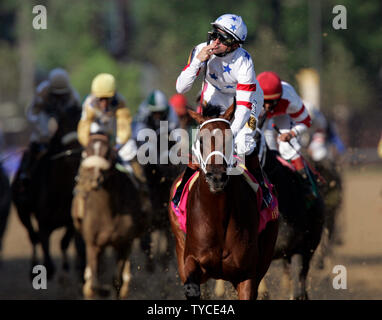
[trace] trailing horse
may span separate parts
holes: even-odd
[[[102,135],[91,135],[89,143],[84,153],[84,158],[81,164],[80,168],[72,206],[72,215],[76,229],[81,233],[85,241],[87,262],[84,275],[85,281],[83,292],[85,298],[95,298],[100,293],[99,280],[99,270],[100,256],[107,246],[112,246],[117,254],[117,271],[114,281],[114,285],[120,298],[126,298],[128,294],[129,284],[131,278],[129,257],[134,239],[141,236],[150,222],[150,213],[142,211],[142,205],[140,201],[139,192],[130,178],[124,173],[115,168],[116,153],[109,145],[107,137]]]
[[[338,245],[342,243],[341,233],[342,231],[340,227],[339,215],[342,203],[343,191],[343,186],[341,174],[336,165],[333,161],[327,159],[315,163],[315,167],[320,174],[321,174],[325,181],[320,187],[320,188],[325,205],[324,226],[321,241],[316,253],[315,262],[316,262],[315,266],[320,269],[324,269],[324,262],[325,258],[330,256],[333,245]]]
[[[260,218],[261,198],[251,187],[242,175],[228,175],[227,170],[233,155],[233,145],[232,136],[225,137],[224,132],[230,132],[230,121],[233,115],[234,107],[230,106],[223,115],[217,118],[208,118],[189,110],[189,114],[201,125],[197,142],[200,147],[196,147],[196,152],[205,146],[211,153],[199,156],[199,174],[189,191],[187,202],[187,219],[185,225],[178,221],[177,214],[174,210],[172,205],[169,206],[169,217],[176,242],[176,249],[179,275],[184,285],[185,294],[188,299],[200,299],[200,285],[210,278],[221,279],[231,282],[238,292],[239,299],[256,299],[258,292],[258,286],[270,265],[277,236],[278,226],[277,219],[269,220],[260,233]],[[176,179],[171,190],[170,199],[172,198],[176,184],[180,179]],[[213,135],[211,139],[207,138],[218,131],[223,132],[223,135]],[[222,152],[218,146],[224,146]]]
[[[81,149],[77,140],[76,131],[81,112],[80,108],[74,106],[64,111],[57,112],[57,130],[50,142],[46,151],[39,160],[31,175],[29,186],[20,180],[21,167],[18,171],[12,184],[12,196],[21,222],[27,229],[33,248],[31,267],[37,264],[36,244],[41,243],[44,255],[44,264],[47,270],[48,280],[52,277],[55,271],[55,267],[50,254],[50,236],[53,231],[61,227],[66,227],[66,232],[61,241],[61,248],[63,256],[63,269],[68,270],[68,260],[66,252],[74,233],[74,229],[71,214],[72,193],[79,164]],[[32,224],[32,213],[36,219],[39,226],[36,231]],[[81,239],[76,240],[77,249],[81,252]]]
[[[284,271],[285,276],[292,280],[292,289],[291,298],[296,299],[308,299],[308,295],[306,289],[306,280],[310,265],[311,259],[320,241],[323,227],[324,217],[324,204],[320,195],[313,200],[308,200],[298,174],[284,161],[280,157],[277,152],[267,149],[265,159],[264,170],[271,182],[275,187],[278,197],[280,214],[279,233],[277,240],[273,259],[283,259]],[[262,287],[262,295],[267,296],[265,285],[260,287]]]
[[[169,262],[173,258],[174,250],[171,226],[169,222],[167,213],[168,201],[168,197],[173,181],[181,172],[185,165],[175,165],[170,162],[168,151],[175,144],[167,138],[168,149],[161,153],[160,143],[162,137],[159,128],[149,128],[157,132],[156,141],[157,163],[148,163],[143,166],[146,177],[153,209],[152,221],[141,240],[141,249],[146,255],[146,269],[151,272],[154,272],[155,268],[153,249],[154,245],[163,250],[159,254],[159,261],[164,271],[168,266]],[[155,230],[162,232],[166,240],[166,247],[153,243],[152,234]],[[166,162],[168,164],[162,164]]]

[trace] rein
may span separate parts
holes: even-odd
[[[229,154],[229,159],[220,151],[213,151],[207,155],[206,160],[204,160],[200,151],[200,143],[199,139],[197,139],[192,147],[192,150],[196,156],[202,170],[206,175],[207,172],[206,167],[209,159],[213,156],[215,155],[219,155],[223,157],[223,158],[226,162],[228,167],[233,167],[234,163],[234,159],[233,155],[234,145],[233,138],[232,141],[232,151],[230,155]],[[203,126],[209,123],[216,122],[224,122],[228,124],[230,127],[230,121],[220,118],[215,118],[206,121],[201,124],[198,130],[198,134],[199,133]]]
[[[79,154],[81,153],[83,149],[81,148],[75,148],[77,149],[72,149],[66,150],[62,152],[56,154],[50,157],[50,160],[56,160],[61,158],[70,156],[74,155]]]
[[[56,160],[61,158],[70,156],[78,154],[82,152],[83,148],[81,147],[79,148],[71,149],[60,152],[50,157],[50,160]],[[61,142],[64,146],[69,144],[74,141],[77,141],[77,133],[74,131],[73,131],[66,134],[61,138]]]

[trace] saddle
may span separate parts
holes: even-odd
[[[273,190],[273,185],[266,179],[266,183],[271,193],[272,193],[273,199],[269,207],[261,208],[262,200],[263,198],[262,191],[254,176],[248,171],[244,164],[238,164],[243,168],[243,172],[242,176],[255,193],[257,198],[257,202],[258,210],[260,213],[260,218],[258,231],[259,233],[264,230],[268,222],[273,221],[278,219],[279,215],[278,202]],[[177,217],[180,229],[186,234],[187,232],[186,228],[187,216],[187,204],[188,196],[194,184],[199,177],[200,173],[199,171],[196,171],[187,182],[183,190],[181,198],[177,207],[171,201],[171,207],[173,211]],[[175,193],[177,188],[181,182],[181,177],[176,181],[172,196],[173,197]]]

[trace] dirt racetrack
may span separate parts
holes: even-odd
[[[309,279],[309,294],[311,299],[382,299],[382,168],[374,166],[365,166],[346,170],[343,177],[345,190],[343,207],[340,216],[343,244],[334,248],[331,258],[327,261],[323,270],[311,269]],[[33,290],[29,274],[31,247],[24,228],[13,210],[10,216],[5,236],[0,269],[0,299],[81,299],[81,289],[80,284],[73,271],[66,276],[59,270],[54,279],[48,283],[47,290]],[[133,278],[131,285],[130,299],[184,299],[182,287],[176,273],[176,266],[175,259],[171,259],[169,269],[162,271],[159,265],[154,273],[148,273],[145,269],[143,256],[137,242],[131,258]],[[267,280],[270,285],[271,299],[288,299],[288,295],[281,290],[274,290],[279,284],[280,264],[276,261],[272,265],[267,275]],[[333,278],[337,275],[332,272],[334,265],[342,265],[346,267],[347,273],[347,289],[334,289],[332,284]],[[55,258],[56,265],[59,269],[61,260],[59,248],[59,241],[63,231],[58,229],[53,235],[51,240],[52,252]],[[68,252],[73,256],[73,245]],[[228,294],[228,298],[234,297]]]

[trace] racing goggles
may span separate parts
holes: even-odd
[[[264,106],[266,103],[270,105],[270,109],[274,109],[277,105],[279,103],[280,99],[274,99],[270,100],[264,100]]]
[[[230,46],[237,42],[235,39],[228,35],[222,33],[217,30],[213,30],[208,32],[208,40],[211,41],[215,41],[217,38],[223,45],[227,46]]]

